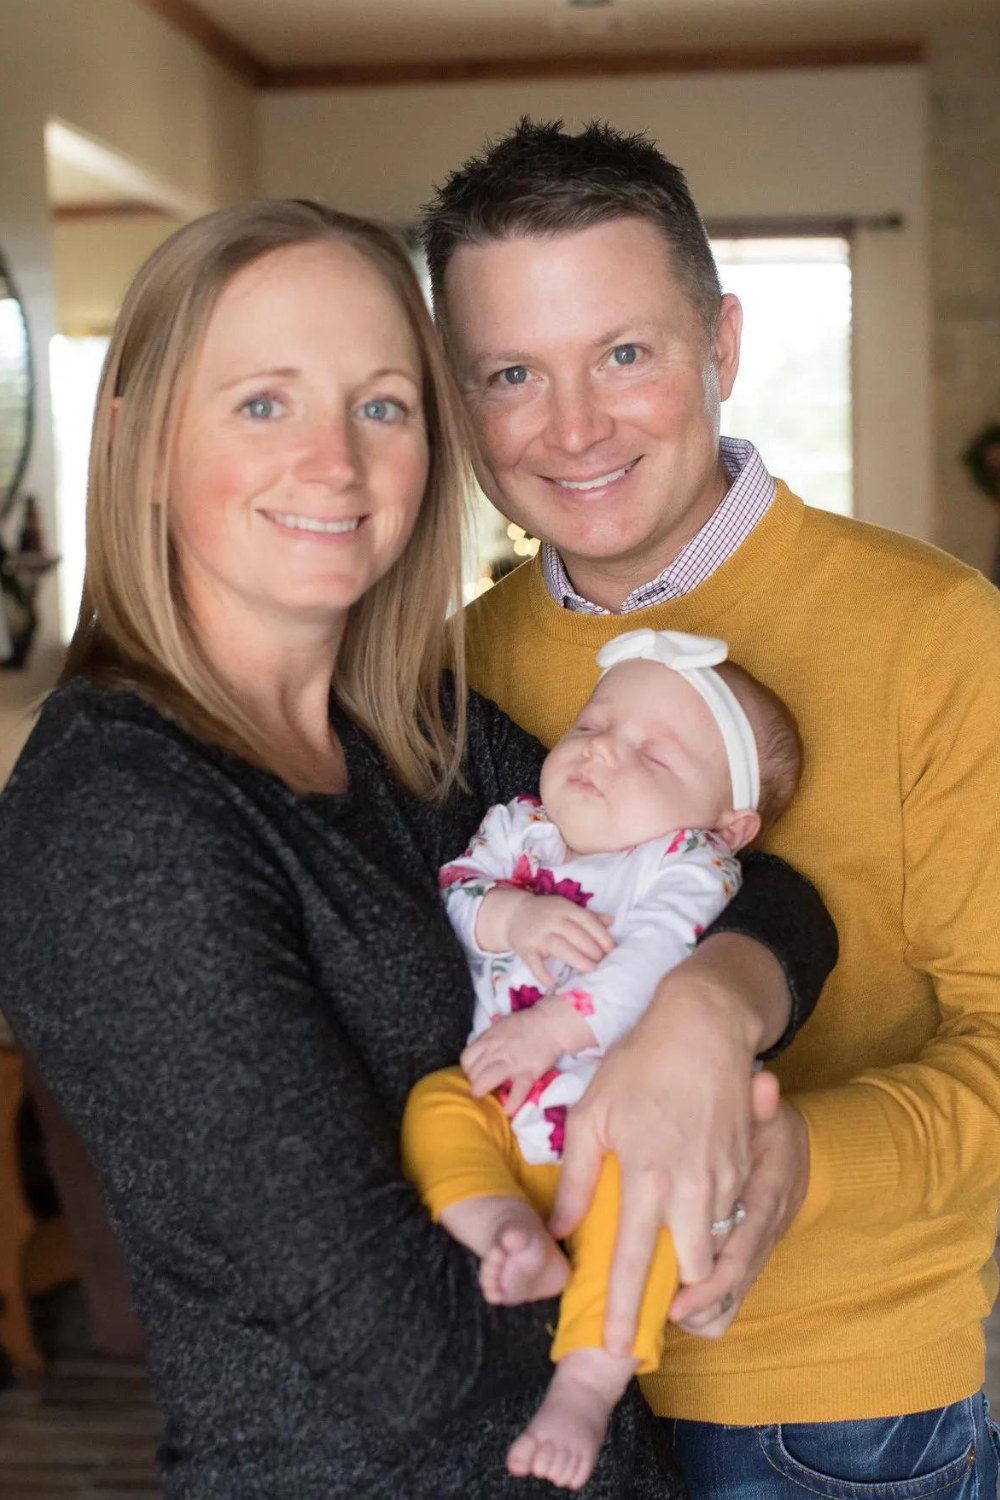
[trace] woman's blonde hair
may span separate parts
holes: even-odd
[[[189,370],[220,294],[238,272],[263,256],[285,247],[326,241],[349,246],[378,270],[394,293],[420,352],[429,457],[427,485],[411,538],[394,566],[352,606],[334,670],[334,693],[346,712],[375,739],[401,783],[422,797],[441,797],[460,775],[465,725],[465,682],[461,635],[461,536],[468,470],[469,436],[463,409],[406,252],[388,229],[302,200],[254,201],[205,216],[176,232],[145,262],[128,291],[109,347],[97,398],[89,476],[86,569],[81,610],[61,681],[81,676],[103,686],[136,690],[187,731],[301,787],[296,767],[284,762],[204,655],[183,597],[170,531],[166,487],[185,374]],[[446,666],[454,672],[454,711],[442,710],[439,679]]]

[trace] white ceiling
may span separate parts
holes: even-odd
[[[997,0],[612,0],[612,4],[575,6],[564,0],[196,0],[198,10],[263,63],[272,67],[338,65],[512,57],[541,57],[580,52],[665,50],[740,45],[787,45],[827,41],[919,38],[930,27],[964,15],[988,14]]]

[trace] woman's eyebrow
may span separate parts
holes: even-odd
[[[299,369],[291,367],[279,367],[265,370],[252,371],[241,374],[219,385],[218,390],[223,391],[249,380],[266,379],[288,379],[297,377],[302,373]]]
[[[301,376],[302,371],[295,367],[276,367],[270,369],[251,371],[239,375],[219,385],[218,390],[224,391],[247,381],[270,379],[294,379]],[[404,378],[412,385],[419,387],[419,379],[413,371],[399,366],[381,367],[367,374],[361,384],[393,376]]]
[[[400,366],[391,366],[378,369],[365,377],[365,381],[377,380],[392,376],[397,376],[405,379],[415,386],[420,384],[419,377],[412,371]]]

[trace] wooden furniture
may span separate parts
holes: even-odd
[[[44,1364],[31,1324],[29,1297],[76,1278],[78,1271],[62,1216],[37,1220],[26,1200],[22,1184],[19,1144],[19,1121],[26,1097],[23,1059],[15,1048],[1,1047],[0,1052],[0,1342],[14,1366],[40,1373]]]

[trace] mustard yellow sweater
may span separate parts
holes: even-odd
[[[782,695],[798,718],[807,755],[797,799],[764,843],[815,881],[838,924],[842,956],[813,1017],[775,1066],[785,1092],[807,1119],[811,1156],[808,1198],[722,1341],[703,1341],[670,1327],[663,1366],[643,1387],[655,1412],[680,1418],[750,1424],[885,1416],[935,1407],[969,1396],[983,1379],[982,1320],[998,1289],[994,1247],[1000,1167],[1000,595],[982,576],[934,549],[874,527],[811,510],[780,484],[774,504],[735,555],[691,595],[622,617],[565,612],[549,599],[538,559],[519,568],[468,611],[472,683],[547,744],[559,737],[597,681],[593,654],[612,635],[646,625],[723,637],[733,657]]]

